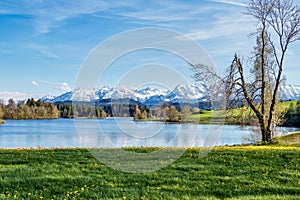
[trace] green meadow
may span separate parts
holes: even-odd
[[[144,173],[127,173],[110,168],[96,160],[87,149],[16,149],[12,150],[6,149],[0,150],[0,199],[254,199],[300,199],[300,145],[271,145],[269,146],[252,146],[218,147],[209,150],[208,154],[203,157],[199,156],[203,150],[198,148],[186,149],[180,158],[176,160],[169,165],[156,171]],[[158,148],[148,148],[127,148],[123,150],[137,152],[141,154],[157,150]],[[171,149],[171,151],[180,151],[180,149]],[[115,148],[109,151],[117,151]]]
[[[190,114],[187,119],[188,122],[192,122],[201,124],[222,123],[226,124],[243,125],[252,125],[256,123],[253,123],[257,120],[253,111],[248,107],[243,107],[241,108],[232,109],[224,110],[203,110],[196,114]],[[278,106],[279,112],[286,112],[292,104],[296,104],[298,102],[296,101],[288,101],[286,102],[280,102]]]

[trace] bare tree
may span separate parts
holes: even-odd
[[[227,71],[225,76],[220,76],[208,66],[200,64],[191,64],[194,70],[194,75],[196,80],[204,80],[214,78],[224,85],[226,97],[229,102],[235,102],[240,101],[241,97],[250,107],[258,120],[263,141],[270,142],[273,137],[273,130],[276,122],[275,118],[278,99],[277,99],[281,82],[283,81],[283,74],[284,63],[287,51],[290,44],[300,39],[300,8],[294,4],[293,0],[250,0],[248,4],[248,9],[246,14],[255,18],[258,22],[255,34],[257,35],[257,45],[255,48],[255,54],[251,59],[255,61],[244,63],[239,55],[235,54],[231,65]],[[246,76],[246,69],[252,69],[253,74]]]

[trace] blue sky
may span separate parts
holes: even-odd
[[[194,40],[202,46],[212,59],[220,72],[228,66],[235,52],[242,54],[246,57],[251,51],[254,44],[255,38],[249,38],[250,31],[255,29],[255,22],[251,17],[241,14],[245,9],[244,1],[232,0],[194,0],[190,1],[180,0],[163,0],[141,1],[137,0],[123,1],[93,0],[78,0],[74,1],[64,0],[1,0],[0,5],[0,64],[1,68],[0,81],[0,99],[8,96],[19,98],[30,96],[38,97],[50,94],[60,94],[73,88],[74,82],[81,65],[92,49],[108,38],[121,32],[136,28],[154,27],[171,29],[182,33]],[[192,84],[191,73],[187,64],[176,56],[156,51],[145,50],[127,55],[114,62],[98,85],[100,87],[106,85],[111,86],[115,85],[117,80],[128,71],[137,66],[149,63],[160,63],[171,66],[184,75]],[[298,60],[300,48],[299,43],[294,43],[288,53],[285,71],[288,83],[299,84]]]

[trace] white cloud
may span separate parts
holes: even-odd
[[[248,5],[244,2],[246,1],[241,1],[227,0],[209,0],[212,2],[221,3],[230,5],[237,6],[245,7]]]
[[[59,83],[57,82],[53,82],[45,80],[39,80],[40,83],[44,83],[50,85],[56,85],[56,86],[52,88],[61,92],[67,92],[72,90],[72,89],[69,85],[68,83],[64,82]]]
[[[124,6],[121,4],[113,4],[107,12],[122,18],[122,17],[134,23],[139,23],[148,25],[161,26],[175,28],[174,24],[177,22],[185,22],[185,26],[189,26],[189,20],[198,20],[202,18],[202,14],[212,11],[215,7],[205,4],[201,2],[197,4],[183,1],[171,1],[166,0],[162,1],[148,1],[145,8],[145,3],[140,1],[139,3],[135,2],[130,5]]]
[[[7,14],[15,14],[30,15],[33,19],[37,35],[38,34],[43,34],[49,32],[51,28],[59,27],[61,22],[66,19],[78,16],[84,14],[91,14],[96,13],[100,11],[106,10],[109,5],[101,0],[81,0],[71,1],[67,0],[53,1],[35,1],[33,0],[29,1],[25,0],[21,0],[17,2],[8,2],[4,1],[0,2],[0,13]]]
[[[91,14],[91,15],[98,12],[108,9],[108,4],[100,0],[86,0],[66,1],[62,1],[58,4],[53,1],[46,1],[42,3],[38,7],[38,11],[36,14],[29,11],[31,14],[35,16],[35,21],[37,34],[47,33],[53,28],[60,27],[64,20],[78,16],[82,15]]]
[[[31,83],[33,83],[31,84],[38,87],[38,83],[37,82],[33,80]]]
[[[245,16],[242,12],[247,5],[244,2],[235,0],[207,0],[210,2],[219,3],[217,4],[209,4],[202,2],[192,4],[184,1],[178,1],[174,2],[170,1],[151,1],[151,4],[146,8],[140,4],[133,4],[135,9],[124,9],[118,10],[113,8],[108,11],[120,17],[123,17],[135,23],[145,24],[170,28],[183,32],[187,32],[187,36],[197,40],[207,40],[222,37],[228,37],[238,39],[240,39],[235,36],[248,35],[253,26],[252,22],[249,16]],[[224,6],[225,3],[231,6]]]
[[[235,37],[237,40],[236,36],[246,36],[250,34],[251,30],[253,30],[254,26],[253,27],[254,21],[248,16],[244,15],[241,13],[226,13],[226,15],[222,14],[223,15],[216,15],[215,17],[215,21],[211,23],[211,26],[196,30],[194,30],[186,35],[196,40],[205,40],[212,39],[220,37],[222,37],[226,40],[226,37]]]
[[[58,89],[64,92],[66,92],[72,90],[70,86],[69,88],[69,86],[66,82],[62,82],[58,88],[57,86]]]
[[[44,34],[49,32],[53,28],[62,26],[65,20],[83,15],[90,15],[103,18],[119,16],[117,17],[125,19],[130,22],[143,24],[148,25],[161,26],[175,28],[177,24],[173,24],[179,21],[185,21],[187,27],[191,24],[188,20],[198,20],[203,17],[202,14],[205,14],[219,10],[223,6],[210,5],[202,1],[191,3],[184,1],[174,1],[166,0],[162,1],[156,0],[146,2],[133,0],[127,2],[123,1],[93,0],[75,0],[77,1],[60,0],[58,4],[56,1],[33,1],[21,0],[17,3],[2,3],[0,0],[0,13],[11,14],[17,14],[30,15],[33,20],[37,34]],[[211,0],[211,2],[220,2],[235,5],[243,5],[243,3],[232,0]],[[171,27],[169,23],[173,25]]]

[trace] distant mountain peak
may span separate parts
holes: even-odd
[[[146,104],[160,104],[166,102],[183,102],[192,103],[199,102],[208,101],[210,94],[208,87],[204,84],[200,83],[196,83],[191,85],[178,85],[171,91],[156,88],[152,88],[148,86],[139,89],[135,88],[127,88],[123,86],[111,87],[105,86],[99,89],[77,89],[63,94],[56,97],[52,96],[47,96],[42,98],[43,101],[54,102],[74,101],[93,102],[101,100],[110,99],[130,99]],[[300,99],[300,86],[292,85],[282,85],[280,88],[280,92],[279,99],[284,100],[295,100]]]
[[[279,98],[279,99],[284,100],[300,100],[300,86],[296,85],[286,84],[287,85],[283,85],[280,87]]]

